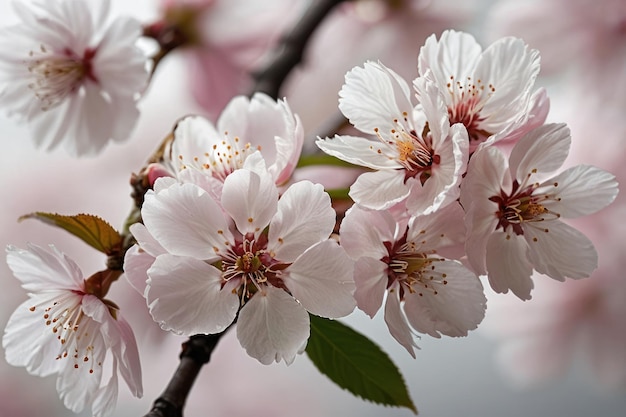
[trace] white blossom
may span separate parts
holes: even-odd
[[[23,288],[29,292],[29,299],[20,305],[10,318],[2,341],[7,362],[14,366],[23,366],[31,374],[43,377],[57,373],[56,388],[65,406],[75,412],[80,412],[90,405],[94,416],[98,417],[112,415],[117,400],[119,371],[134,396],[142,397],[141,371],[135,338],[129,325],[120,315],[117,307],[109,301],[101,299],[87,292],[82,274],[78,266],[72,260],[51,245],[49,250],[30,244],[26,250],[11,246],[7,247],[7,263],[17,279],[21,281]],[[109,381],[102,383],[105,356],[110,360],[112,371]]]

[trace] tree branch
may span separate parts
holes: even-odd
[[[256,82],[252,92],[263,92],[275,99],[278,98],[280,88],[287,77],[294,67],[302,61],[303,54],[310,38],[315,30],[331,11],[336,6],[346,0],[320,0],[311,4],[300,20],[294,27],[290,33],[283,37],[275,55],[270,61],[265,68],[252,75]]]
[[[279,90],[287,76],[302,59],[304,50],[311,36],[315,30],[335,6],[345,0],[318,0],[305,13],[289,34],[284,37],[274,58],[265,68],[254,75],[256,82],[253,91],[264,92],[274,98],[278,97]],[[163,393],[154,401],[152,409],[143,417],[182,417],[184,405],[191,389],[203,365],[209,362],[213,350],[224,333],[210,335],[194,335],[183,346],[179,365]],[[173,49],[179,45],[178,37],[174,37],[173,47],[168,50]],[[140,201],[137,197],[143,194],[139,188],[135,199],[140,207]],[[136,184],[140,179],[134,179]]]
[[[203,365],[209,362],[212,353],[224,332],[223,333],[208,335],[195,335],[182,345],[182,351],[180,355],[180,362],[178,367],[163,393],[154,402],[151,411],[144,417],[182,417],[184,405],[191,389]]]

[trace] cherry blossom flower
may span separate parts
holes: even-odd
[[[145,295],[152,317],[166,330],[185,335],[220,333],[232,324],[237,315],[237,337],[248,354],[264,364],[282,360],[289,364],[304,347],[310,333],[308,312],[325,317],[336,318],[349,314],[355,305],[352,261],[330,236],[336,219],[329,198],[321,186],[304,181],[291,185],[280,198],[272,176],[266,171],[261,157],[250,157],[242,169],[237,170],[225,178],[221,202],[217,203],[206,191],[194,184],[157,180],[154,191],[147,192],[142,210],[145,227],[137,223],[130,228],[141,248],[145,247],[154,260],[145,273],[148,278]],[[136,269],[130,274],[141,278],[141,272]],[[228,213],[228,219],[221,215],[222,208]],[[133,255],[128,255],[126,259],[132,261]]]
[[[7,263],[24,288],[29,292],[29,299],[20,305],[10,318],[6,327],[3,342],[7,362],[14,366],[23,366],[31,374],[43,377],[57,373],[56,388],[65,406],[75,412],[80,412],[90,404],[94,416],[109,416],[115,407],[118,391],[118,370],[135,397],[142,397],[141,372],[138,353],[133,332],[114,304],[89,293],[79,267],[72,260],[51,245],[49,250],[30,244],[26,250],[11,246],[7,247]],[[112,373],[108,382],[102,384],[103,366],[108,351],[111,356]]]
[[[549,103],[543,88],[533,92],[534,83],[540,68],[540,60],[538,51],[532,50],[520,39],[509,37],[499,39],[483,51],[471,34],[448,30],[437,40],[435,35],[431,35],[420,50],[418,67],[419,75],[433,80],[441,91],[450,116],[450,123],[463,123],[468,130],[471,153],[483,142],[491,143],[505,139],[512,139],[511,134],[515,131],[515,140],[527,131],[542,124],[545,120]],[[518,130],[528,124],[524,131]]]
[[[215,126],[208,120],[200,116],[190,116],[180,120],[174,131],[174,139],[170,148],[164,156],[164,168],[162,174],[169,172],[183,182],[193,182],[219,198],[223,182],[228,175],[242,167],[245,161],[253,152],[260,151],[268,165],[268,169],[277,185],[287,182],[291,176],[299,159],[304,135],[303,129],[298,117],[292,113],[287,103],[282,100],[275,101],[263,93],[257,93],[250,99],[242,95],[233,98],[224,110]]]
[[[111,140],[122,141],[127,139],[139,115],[136,105],[137,97],[144,89],[148,78],[147,59],[134,44],[142,32],[139,23],[132,18],[118,18],[104,29],[109,7],[109,0],[89,3],[81,0],[54,0],[43,2],[36,2],[30,7],[18,2],[12,3],[21,20],[20,24],[3,29],[0,33],[0,103],[32,128],[32,135],[36,145],[52,149],[62,144],[71,155],[95,155]]]
[[[467,175],[461,186],[461,202],[466,212],[466,224],[468,231],[466,246],[468,261],[478,274],[488,274],[490,285],[496,292],[506,293],[509,289],[522,300],[530,299],[533,283],[530,277],[533,269],[562,282],[567,277],[576,279],[588,277],[597,266],[597,254],[591,241],[580,232],[563,222],[560,218],[575,218],[596,212],[611,203],[617,195],[617,183],[610,173],[594,167],[582,165],[574,166],[551,178],[541,180],[561,166],[568,154],[570,143],[569,129],[563,124],[547,124],[528,133],[513,148],[508,163],[500,151],[492,147],[476,152],[469,165]]]
[[[461,242],[464,236],[463,211],[456,202],[430,215],[414,216],[407,220],[397,220],[387,211],[368,211],[355,206],[348,211],[342,223],[340,232],[342,245],[355,261],[355,297],[359,308],[372,317],[379,311],[386,293],[385,320],[392,336],[414,357],[415,343],[411,328],[438,338],[442,335],[457,337],[467,335],[468,331],[476,328],[485,315],[486,301],[480,279],[458,261],[446,259],[436,253],[439,249]]]
[[[362,67],[356,67],[346,75],[346,82],[340,92],[339,108],[355,127],[362,132],[376,136],[377,140],[346,135],[317,140],[317,145],[325,152],[348,162],[370,168],[376,171],[363,173],[351,187],[349,196],[360,205],[375,210],[386,209],[404,200],[408,209],[416,213],[430,213],[458,198],[458,185],[465,170],[468,157],[468,140],[466,130],[462,124],[450,126],[446,108],[434,84],[426,79],[419,79],[414,86],[423,111],[417,111],[411,103],[409,86],[403,79],[380,63],[368,62]]]

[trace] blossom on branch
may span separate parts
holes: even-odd
[[[251,356],[266,364],[283,360],[289,365],[305,347],[309,334],[309,313],[331,318],[346,316],[354,309],[353,263],[338,244],[329,238],[335,223],[335,214],[330,204],[330,199],[321,186],[304,181],[292,185],[279,197],[278,190],[259,153],[247,158],[242,169],[236,170],[225,179],[220,202],[195,184],[157,180],[154,191],[147,192],[142,210],[144,225],[135,224],[131,228],[140,248],[144,245],[154,256],[154,262],[134,262],[133,257],[142,256],[140,251],[128,251],[126,262],[136,266],[128,273],[136,277],[148,276],[144,294],[153,317],[164,329],[185,335],[221,333],[237,318],[237,334],[241,344]],[[142,264],[150,268],[144,272],[139,270]]]
[[[164,157],[165,168],[181,182],[193,182],[219,198],[224,180],[234,171],[241,168],[248,157],[259,150],[268,164],[267,168],[276,184],[281,185],[289,180],[299,159],[304,137],[304,132],[298,116],[292,113],[286,101],[282,100],[274,100],[262,93],[257,93],[250,99],[244,96],[238,96],[232,99],[223,111],[215,125],[201,116],[189,116],[179,121],[174,131],[174,139]]]
[[[94,417],[110,416],[115,407],[118,393],[118,370],[135,397],[142,397],[141,371],[135,338],[129,325],[120,315],[117,307],[109,301],[101,299],[89,292],[82,274],[76,263],[51,245],[49,250],[30,244],[26,250],[11,246],[7,247],[7,262],[15,276],[29,293],[29,299],[20,305],[10,318],[2,341],[7,362],[14,366],[24,366],[29,373],[42,377],[57,374],[56,388],[65,406],[75,412],[80,412],[90,404]],[[112,370],[109,381],[102,384],[103,366],[108,351]]]
[[[364,67],[356,67],[346,75],[346,82],[340,92],[339,108],[355,127],[362,132],[376,137],[377,139],[344,135],[318,140],[317,144],[324,152],[351,163],[375,170],[362,174],[350,188],[350,197],[361,206],[381,211],[405,200],[408,209],[416,214],[433,212],[458,198],[459,191],[458,186],[467,164],[469,142],[465,127],[461,124],[450,126],[447,110],[434,84],[426,79],[416,80],[415,87],[421,105],[419,109],[411,103],[409,86],[403,79],[380,63],[366,62]]]
[[[381,307],[386,292],[385,320],[392,336],[414,357],[415,342],[411,328],[438,338],[442,335],[457,337],[467,335],[468,331],[476,328],[485,316],[486,302],[482,285],[477,276],[457,261],[447,259],[436,253],[440,249],[462,242],[464,236],[463,213],[459,205],[454,203],[430,215],[414,216],[404,220],[398,220],[388,211],[368,211],[354,205],[347,213],[342,223],[340,232],[342,245],[355,261],[355,296],[358,307],[372,318]]]
[[[418,68],[420,76],[428,78],[435,82],[441,92],[450,116],[450,123],[462,123],[467,128],[470,141],[470,153],[474,151],[482,142],[492,143],[501,140],[518,138],[527,131],[542,124],[545,120],[549,105],[544,89],[533,91],[534,83],[540,68],[540,60],[538,51],[532,50],[520,39],[511,37],[501,38],[483,51],[471,34],[448,30],[443,32],[438,41],[433,33],[420,50]]]
[[[469,165],[467,175],[462,184],[460,200],[466,212],[467,239],[466,249],[469,262],[478,274],[488,274],[490,285],[496,292],[505,293],[510,290],[522,300],[530,299],[533,286],[531,276],[533,269],[560,281],[567,277],[576,279],[588,277],[597,266],[597,254],[591,241],[580,232],[563,222],[560,218],[574,218],[594,213],[611,203],[617,195],[617,183],[613,175],[595,167],[580,165],[568,169],[554,177],[545,180],[547,174],[559,168],[567,157],[570,145],[570,130],[563,124],[546,124],[526,134],[513,148],[508,163],[502,153],[494,147],[483,148],[474,154]]]
[[[44,2],[35,2],[31,8],[14,1],[14,7],[22,23],[0,30],[0,104],[31,127],[33,139],[37,145],[51,149],[62,144],[71,155],[95,155],[111,140],[119,142],[127,139],[139,116],[136,101],[145,88],[148,78],[147,57],[134,45],[142,32],[138,22],[130,18],[118,18],[105,28],[110,0],[89,2],[81,0],[51,0]]]

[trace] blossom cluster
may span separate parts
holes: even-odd
[[[428,37],[419,51],[415,77],[410,83],[381,62],[368,61],[348,72],[339,94],[339,109],[354,129],[315,141],[321,151],[364,170],[349,188],[350,206],[339,223],[333,200],[321,184],[293,178],[305,144],[305,127],[287,102],[261,93],[231,99],[215,123],[198,115],[179,119],[159,158],[145,169],[149,189],[141,198],[140,220],[128,228],[134,244],[123,249],[124,277],[143,296],[152,319],[165,330],[184,336],[222,333],[235,324],[238,341],[248,354],[264,364],[283,361],[289,365],[305,349],[310,335],[310,315],[334,319],[350,315],[356,306],[372,318],[382,309],[391,336],[415,358],[417,333],[458,338],[479,327],[487,307],[481,275],[496,293],[511,292],[524,301],[531,298],[534,271],[560,281],[588,277],[597,266],[597,254],[590,239],[563,221],[597,212],[615,200],[618,185],[612,174],[592,166],[576,165],[556,174],[568,156],[571,138],[566,124],[546,123],[549,106],[546,90],[534,86],[540,67],[539,53],[519,39],[507,36],[483,49],[470,34],[451,30]],[[138,117],[137,102],[148,81],[150,62],[136,44],[141,28],[135,20],[123,18],[103,29],[109,2],[105,0],[96,12],[79,0],[35,4],[35,11],[15,5],[26,24],[0,32],[2,80],[0,101],[31,123],[37,143],[51,148],[64,144],[73,155],[96,154],[110,141],[127,138]],[[109,415],[116,400],[118,371],[136,397],[142,395],[140,360],[132,331],[115,304],[60,251],[31,245],[26,249],[7,247],[7,263],[30,297],[9,319],[3,340],[7,361],[39,376],[57,374],[57,391],[68,408],[78,412],[90,404],[94,415]],[[112,363],[112,377],[102,384],[104,358]],[[27,57],[12,54],[8,42],[28,51]]]

